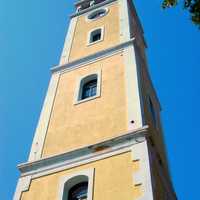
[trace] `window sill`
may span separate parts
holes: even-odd
[[[100,94],[98,95],[91,97],[81,100],[76,101],[74,104],[75,105],[76,105],[89,101],[93,100],[100,97]]]
[[[103,41],[103,38],[100,39],[100,40],[93,42],[87,44],[87,46],[91,46],[98,43]]]

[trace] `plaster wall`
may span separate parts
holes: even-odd
[[[133,173],[139,169],[138,163],[134,163],[131,158],[131,152],[120,154],[112,157],[87,164],[74,168],[63,171],[53,174],[32,180],[29,191],[23,193],[21,199],[22,200],[50,200],[48,199],[54,200],[58,200],[60,188],[59,189],[60,182],[62,178],[83,170],[94,168],[95,170],[94,178],[93,199],[98,200],[112,200],[110,199],[119,200],[127,200],[131,199],[133,200],[138,199],[139,196],[143,194],[142,190],[141,190],[140,186],[136,187],[134,186],[134,182],[132,178]]]
[[[127,106],[124,65],[123,55],[118,54],[113,56],[77,69],[61,74],[59,81],[52,112],[45,140],[42,157],[45,157],[66,152],[78,148],[88,145],[91,145],[121,134],[127,131]],[[98,98],[78,104],[74,104],[75,100],[74,96],[79,78],[86,75],[99,71],[101,71],[101,92]]]
[[[105,16],[93,21],[88,21],[87,18],[88,13],[85,14],[78,17],[76,24],[74,35],[71,48],[69,59],[69,61],[72,61],[86,56],[97,52],[116,45],[117,44],[119,44],[120,29],[119,20],[119,9],[118,2],[114,3],[105,7],[108,8],[108,12]],[[92,30],[100,27],[104,27],[104,35],[103,40],[99,42],[92,45],[88,45],[88,33]]]

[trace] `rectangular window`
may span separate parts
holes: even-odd
[[[94,44],[103,40],[104,32],[104,28],[102,27],[98,28],[97,28],[89,32],[88,37],[88,45]]]

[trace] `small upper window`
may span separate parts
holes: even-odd
[[[92,43],[96,42],[102,39],[102,29],[100,28],[98,29],[97,29],[91,32],[90,34],[90,38],[89,42]]]
[[[105,16],[108,10],[103,8],[98,10],[97,10],[88,15],[87,18],[90,20],[94,20],[102,17]]]

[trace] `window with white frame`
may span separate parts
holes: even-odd
[[[71,175],[62,177],[60,184],[59,193],[59,200],[92,200],[93,198],[93,183],[94,169],[86,169],[88,170],[84,170]]]
[[[79,176],[75,176],[68,180],[64,183],[64,187],[62,200],[87,200],[88,192],[88,176],[82,175],[77,175]]]
[[[87,75],[78,79],[77,86],[75,93],[75,104],[76,104],[90,100],[91,100],[100,96],[100,86],[101,76],[101,72],[100,70],[95,73]]]
[[[89,39],[88,44],[93,44],[103,40],[103,28],[98,28],[94,30],[92,30],[89,34]]]

